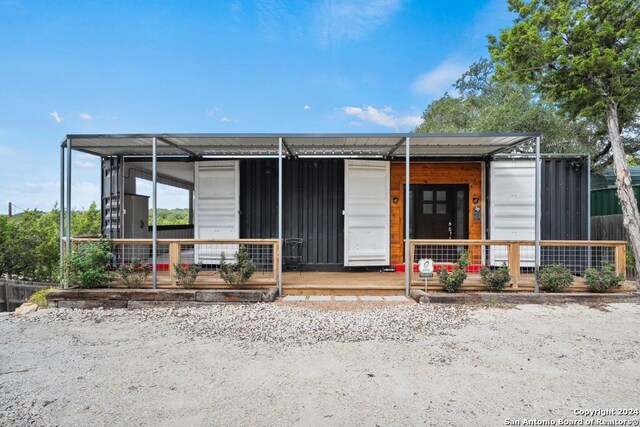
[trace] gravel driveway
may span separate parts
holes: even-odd
[[[67,426],[196,425],[466,425],[524,425],[523,420],[550,420],[561,426],[560,420],[609,421],[614,419],[640,421],[640,416],[585,412],[597,410],[640,409],[639,387],[640,383],[640,305],[630,303],[591,307],[580,305],[463,308],[412,304],[387,307],[359,305],[357,309],[331,310],[277,303],[246,306],[217,306],[193,309],[174,309],[90,311],[44,310],[22,318],[0,315],[0,426],[55,425]]]

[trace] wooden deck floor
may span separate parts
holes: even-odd
[[[283,275],[283,295],[405,295],[405,272],[286,272]],[[205,289],[219,289],[230,288],[214,273],[201,273],[196,282],[196,288]],[[278,286],[272,275],[258,273],[252,277],[246,288],[254,289]],[[485,291],[489,290],[480,282],[480,274],[468,272],[468,276],[461,288],[461,292]],[[517,288],[506,286],[504,292],[532,292],[534,288],[533,275],[523,275]],[[168,289],[177,289],[171,284],[168,272],[162,270],[158,275],[158,287]],[[587,292],[587,287],[584,278],[574,277],[575,283],[566,291],[571,292]],[[440,292],[444,290],[436,276],[428,280],[428,292]],[[616,288],[611,292],[635,292],[635,282],[627,281],[620,288]],[[424,280],[413,274],[411,288],[424,290]],[[151,288],[151,282],[149,278],[142,288]]]
[[[306,272],[300,273],[288,272],[283,275],[283,295],[405,295],[405,277],[404,272]],[[481,283],[480,275],[476,273],[470,273],[461,288],[461,292],[488,291],[488,288]],[[508,285],[504,290],[506,292],[532,292],[534,288],[533,275],[523,275],[517,288]],[[576,276],[574,284],[565,291],[570,292],[587,292],[586,281],[582,278]],[[436,277],[428,279],[428,292],[443,292],[444,288]],[[636,283],[627,281],[620,288],[616,288],[611,292],[634,292]],[[424,289],[424,280],[414,274],[411,285],[411,289]]]

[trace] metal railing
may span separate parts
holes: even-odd
[[[156,254],[157,279],[159,285],[177,285],[175,265],[186,266],[192,264],[199,264],[202,268],[194,284],[206,286],[225,284],[219,273],[221,262],[223,258],[228,262],[234,262],[238,251],[243,246],[255,267],[255,272],[247,284],[277,284],[278,278],[278,261],[280,254],[278,239],[236,239],[222,240],[200,239],[157,239]],[[113,255],[110,264],[110,268],[115,271],[124,265],[135,261],[145,262],[151,265],[153,257],[152,239],[110,239],[111,251]],[[72,238],[72,249],[79,245],[99,240],[88,238]],[[151,284],[151,276],[146,281]]]
[[[481,268],[497,268],[505,266],[509,269],[511,280],[510,285],[513,289],[521,286],[530,287],[534,284],[535,262],[535,241],[485,240],[410,240],[410,260],[411,284],[421,283],[424,281],[415,270],[420,259],[429,258],[433,260],[436,272],[439,268],[449,268],[458,261],[461,254],[465,252],[469,253],[469,266],[467,270],[470,274],[465,284],[472,286],[481,286],[479,275]],[[574,283],[584,283],[582,277],[587,268],[601,269],[604,263],[612,264],[616,273],[626,275],[626,241],[571,241],[548,240],[540,242],[540,268],[559,263],[569,269],[574,277]]]

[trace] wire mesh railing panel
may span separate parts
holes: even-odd
[[[467,241],[435,241],[414,240],[410,242],[413,266],[413,280],[418,277],[417,268],[419,261],[426,258],[433,261],[435,271],[443,267],[450,269],[458,262],[462,254],[466,253],[469,257],[469,264],[467,270],[472,276],[483,268],[495,269],[505,266],[509,269],[512,284],[515,288],[520,284],[527,286],[533,286],[536,263],[536,254],[534,241],[493,241],[489,240]],[[629,267],[626,263],[624,242],[580,241],[541,241],[539,268],[555,265],[561,265],[568,269],[574,277],[584,277],[586,269],[591,268],[599,270],[609,263],[619,273],[627,273],[627,281],[632,276]]]
[[[153,248],[152,244],[144,244],[138,243],[134,244],[116,243],[111,244],[112,259],[110,264],[113,269],[117,269],[124,265],[134,263],[146,263],[152,266],[153,260]],[[157,244],[156,253],[156,262],[159,270],[168,270],[168,259],[169,245],[165,244]]]
[[[605,263],[615,266],[615,248],[607,246],[542,246],[540,256],[540,269],[552,265],[562,265],[571,271],[574,276],[580,276],[584,275],[585,270],[589,268],[602,269]]]
[[[252,278],[263,282],[276,280],[278,273],[278,250],[277,240],[261,240],[205,241],[166,239],[158,239],[156,248],[156,265],[158,274],[175,285],[175,263],[184,267],[193,264],[200,264],[202,274],[197,283],[204,284],[208,283],[215,284],[223,281],[219,273],[223,258],[226,263],[235,263],[242,258],[252,263],[255,269]],[[116,271],[126,264],[137,264],[146,263],[153,269],[153,245],[150,239],[116,239],[100,241],[107,244],[112,255],[109,264],[109,270]],[[76,250],[82,245],[101,242],[97,239],[78,239],[72,242],[72,250]]]
[[[195,243],[191,244],[181,244],[181,263],[191,263],[200,264],[203,272],[218,272],[223,261],[229,263],[237,262],[242,252],[253,263],[256,273],[273,273],[275,264],[274,247],[273,243],[259,244],[251,243],[247,244],[213,243]]]

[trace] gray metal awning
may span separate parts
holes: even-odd
[[[463,134],[418,134],[408,133],[406,134],[115,134],[93,135],[67,135],[62,144],[66,146],[66,141],[70,140],[73,149],[101,157],[118,156],[152,156],[152,138],[157,138],[157,156],[227,157],[240,156],[278,156],[279,139],[282,138],[286,156],[343,156],[378,157],[405,156],[403,144],[410,137],[411,155],[419,157],[484,157],[508,150],[540,135],[536,133],[485,133]]]

